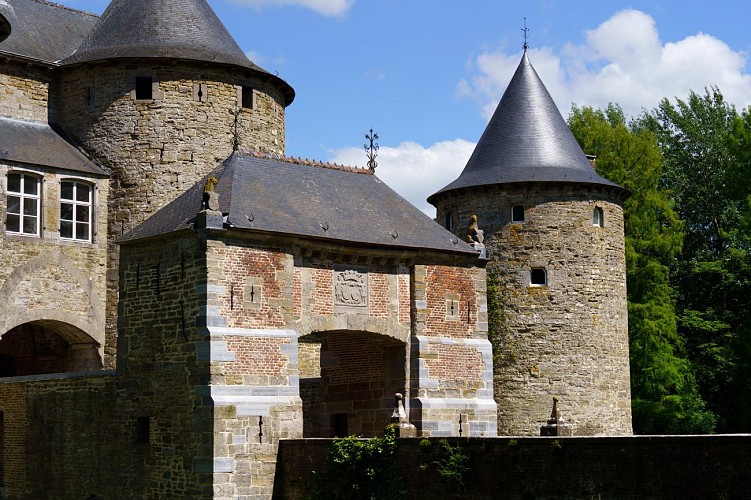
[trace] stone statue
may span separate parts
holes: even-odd
[[[219,208],[218,198],[218,194],[215,190],[218,180],[216,177],[211,176],[206,179],[204,189],[204,193],[203,197],[202,210],[206,210],[217,211]]]
[[[409,422],[407,414],[403,402],[403,395],[400,393],[395,393],[395,407],[391,417],[392,426],[396,426],[397,434],[398,437],[417,437],[417,431],[415,426]]]
[[[466,237],[467,243],[474,247],[478,251],[480,258],[486,258],[486,254],[484,242],[484,231],[478,228],[478,217],[474,213],[471,217],[470,222],[467,228],[467,232]]]

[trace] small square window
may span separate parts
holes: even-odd
[[[604,216],[603,209],[600,207],[595,207],[593,211],[593,225],[597,227],[603,227],[604,225]]]
[[[530,286],[547,286],[547,271],[543,268],[532,268],[530,272]]]
[[[244,109],[253,109],[253,87],[243,85],[241,88],[241,107]]]
[[[513,205],[511,208],[511,223],[520,223],[525,221],[525,210],[523,205]]]
[[[141,77],[135,77],[135,100],[153,100],[153,78],[150,76],[143,76]]]

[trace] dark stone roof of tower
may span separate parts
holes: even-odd
[[[525,52],[519,65],[490,121],[463,171],[457,179],[428,198],[429,202],[435,205],[439,194],[454,190],[485,185],[528,182],[566,182],[602,185],[622,189],[615,184],[601,177],[595,172],[567,125],[550,95],[529,61]]]
[[[98,16],[40,0],[8,0],[0,2],[0,52],[48,63],[53,63],[70,55],[80,44],[96,23]],[[3,41],[3,18],[5,19],[10,30],[9,36]]]
[[[0,160],[57,168],[98,176],[107,176],[108,174],[55,132],[47,123],[26,121],[8,118],[0,117]]]
[[[219,19],[206,0],[113,0],[102,15],[99,21],[80,46],[63,64],[72,64],[121,58],[162,58],[198,61],[237,66],[263,73],[281,87],[287,104],[291,103],[294,98],[294,91],[286,82],[264,70],[250,61]]]
[[[332,241],[378,247],[437,250],[477,256],[475,250],[446,230],[387,186],[368,170],[293,159],[268,157],[258,154],[234,154],[211,174],[218,179],[216,190],[219,196],[219,209],[225,216],[225,226],[268,233],[279,233]],[[193,220],[201,207],[205,181],[201,181],[123,237],[121,241],[141,239],[190,228]]]

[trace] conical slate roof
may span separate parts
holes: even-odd
[[[454,181],[428,198],[429,202],[435,205],[440,194],[448,191],[484,185],[529,182],[567,182],[603,185],[619,188],[617,185],[599,176],[594,170],[566,124],[555,103],[531,64],[525,52],[519,65],[500,102],[461,175]]]
[[[61,63],[72,64],[121,58],[163,58],[199,61],[237,66],[265,73],[280,84],[288,105],[294,99],[294,91],[286,82],[267,72],[250,61],[219,19],[206,0],[113,0],[94,27],[77,50]]]

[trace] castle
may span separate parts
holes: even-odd
[[[461,177],[428,199],[437,207],[438,225],[382,183],[371,170],[285,157],[285,110],[295,98],[291,85],[250,62],[204,0],[114,0],[100,17],[39,0],[0,0],[0,301],[0,489],[9,498],[152,497],[271,497],[278,441],[286,438],[379,435],[392,416],[395,393],[403,394],[408,418],[420,436],[535,435],[547,418],[553,395],[559,395],[577,435],[631,434],[622,201],[627,191],[596,175],[525,56]],[[494,349],[488,337],[488,302],[499,317]]]

